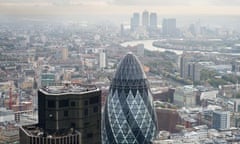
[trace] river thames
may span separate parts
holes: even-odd
[[[151,44],[155,41],[162,41],[160,40],[138,40],[134,41],[129,41],[119,44],[124,47],[131,46],[135,46],[139,44],[144,44],[144,48],[147,50],[152,51],[157,51],[162,52],[167,51],[174,52],[178,55],[180,55],[184,52],[181,50],[175,50],[163,48],[156,47]],[[228,53],[212,52],[203,52],[199,51],[195,50],[197,51],[188,51],[191,52],[206,53],[219,54],[234,55],[240,55],[240,53]],[[166,39],[161,40],[163,41]],[[186,52],[188,52],[187,50]]]

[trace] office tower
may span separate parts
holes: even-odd
[[[195,83],[195,81],[200,81],[201,79],[201,75],[202,67],[200,63],[199,62],[195,62],[194,64],[193,62],[193,70],[192,74],[193,72],[192,79]]]
[[[35,125],[31,125],[20,127],[20,144],[78,144],[85,143],[97,144],[101,143],[101,91],[94,86],[72,85],[67,84],[60,86],[53,86],[42,88],[38,90],[38,110],[39,123]]]
[[[62,60],[66,61],[68,58],[68,49],[66,48],[62,48]]]
[[[149,26],[149,12],[145,10],[142,14],[142,25],[143,27],[148,28]]]
[[[162,32],[163,36],[169,37],[173,37],[177,35],[176,20],[177,19],[163,19],[162,28]]]
[[[156,29],[158,24],[157,21],[157,13],[150,13],[150,28],[155,29]]]
[[[131,30],[135,30],[139,27],[140,21],[140,17],[139,13],[133,13],[133,17],[131,19],[131,25],[130,23],[131,27]]]
[[[157,128],[157,124],[155,112],[153,105],[152,96],[146,76],[143,70],[142,66],[136,56],[129,52],[122,60],[118,66],[117,70],[113,78],[110,86],[109,93],[105,106],[103,119],[102,136],[102,143],[107,144],[118,144],[122,143],[135,144],[149,144],[156,134]]]
[[[121,36],[125,36],[125,31],[124,24],[121,24],[120,30],[120,34]]]
[[[190,68],[189,63],[192,62],[192,58],[193,59],[191,55],[186,53],[185,55],[185,53],[183,54],[182,55],[180,59],[180,76],[185,79],[189,78],[191,72]]]
[[[212,128],[220,130],[229,129],[230,127],[230,112],[228,111],[215,111],[213,112],[212,123]]]
[[[105,49],[101,49],[99,52],[99,68],[101,69],[106,68],[107,64],[106,63],[106,53]]]

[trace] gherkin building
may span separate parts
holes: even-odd
[[[106,102],[103,115],[102,128],[102,143],[105,144],[150,144],[156,134],[157,126],[156,117],[155,112],[153,106],[152,96],[146,76],[143,70],[142,66],[136,56],[132,53],[128,53],[122,60],[118,66],[117,70],[112,80],[110,87],[108,96]]]

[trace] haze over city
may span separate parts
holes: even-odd
[[[1,10],[0,12],[6,14],[18,15],[25,14],[32,15],[36,14],[37,15],[42,14],[57,15],[62,14],[60,15],[84,14],[88,15],[119,14],[117,15],[127,14],[144,9],[149,9],[157,12],[161,15],[162,14],[184,14],[189,15],[198,14],[221,15],[236,15],[240,14],[240,2],[237,0],[230,0],[232,1],[224,0],[186,0],[182,1],[176,0],[167,0],[169,1],[161,0],[100,0],[87,0],[89,1],[81,0],[20,0],[1,0],[0,3]]]
[[[231,144],[240,143],[240,28],[240,0],[94,0],[0,0],[0,143],[23,144],[145,144]]]

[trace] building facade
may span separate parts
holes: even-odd
[[[146,28],[150,27],[149,26],[149,12],[145,10],[144,12],[143,10],[142,17],[142,26]]]
[[[38,111],[39,123],[36,125],[25,126],[20,128],[20,144],[34,144],[34,141],[39,141],[39,144],[50,143],[47,141],[58,141],[62,144],[71,144],[86,143],[97,144],[101,143],[101,91],[94,86],[66,85],[61,86],[51,86],[39,89],[38,94]],[[50,138],[52,140],[47,140]]]
[[[158,23],[158,22],[157,19],[158,21],[157,17],[157,13],[150,13],[150,28],[155,29],[157,29]]]
[[[130,53],[123,58],[123,59],[119,65],[111,83],[110,87],[109,92],[105,106],[103,117],[102,138],[102,143],[105,144],[131,143],[134,144],[149,144],[154,138],[156,134],[157,128],[157,124],[155,111],[153,107],[152,95],[150,90],[146,76],[140,63],[136,56]]]
[[[177,34],[176,19],[173,18],[169,19],[163,19],[162,26],[162,32],[163,36],[168,37],[176,37],[177,35]]]
[[[196,99],[197,93],[197,89],[196,89],[191,85],[187,85],[185,86],[176,88],[174,95],[174,104],[175,104],[182,107],[192,107],[196,106]]]
[[[130,23],[131,27],[131,30],[135,30],[139,27],[140,21],[140,14],[138,13],[133,13],[133,17],[131,19],[131,25]]]
[[[107,67],[106,53],[106,50],[105,49],[101,49],[99,53],[99,68],[102,69]]]
[[[220,130],[229,129],[230,127],[230,112],[228,111],[215,111],[213,112],[212,123],[212,128]]]

